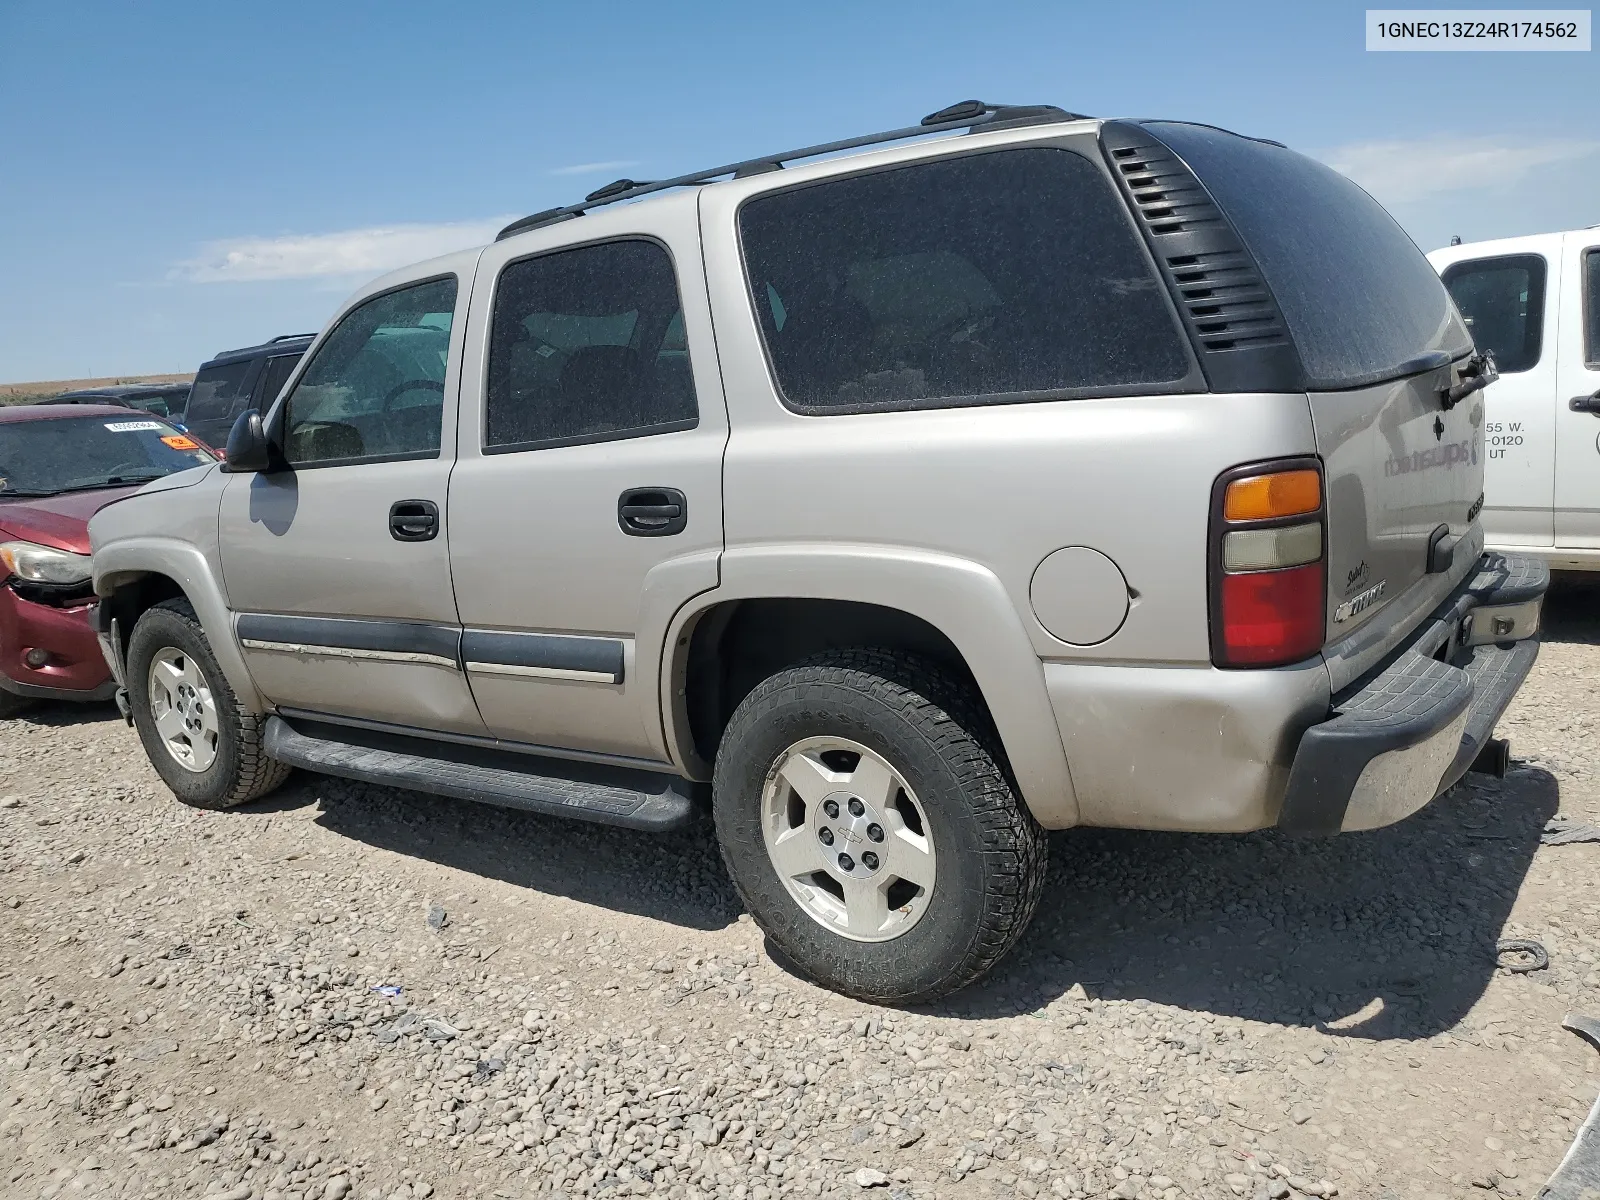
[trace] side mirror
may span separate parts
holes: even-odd
[[[271,470],[275,463],[275,448],[265,429],[261,413],[252,409],[241,414],[232,427],[226,441],[224,470],[235,473],[265,472]]]

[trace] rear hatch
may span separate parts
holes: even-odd
[[[1430,573],[1430,546],[1438,539],[1476,549],[1469,535],[1482,502],[1485,422],[1481,392],[1447,407],[1444,397],[1472,353],[1471,337],[1435,271],[1410,238],[1374,199],[1338,172],[1281,146],[1203,126],[1150,121],[1142,126],[1178,155],[1211,195],[1250,254],[1290,337],[1297,365],[1283,379],[1307,393],[1319,457],[1323,460],[1327,506],[1327,643],[1338,642],[1385,615],[1421,618],[1424,601],[1442,594],[1471,568],[1473,555],[1436,556]],[[1397,641],[1407,630],[1395,628],[1384,640]]]
[[[1441,407],[1440,392],[1454,381],[1447,368],[1350,391],[1309,393],[1318,452],[1323,459],[1328,510],[1328,642],[1343,639],[1416,589],[1433,586],[1441,574],[1454,581],[1471,568],[1467,556],[1437,557],[1438,573],[1429,572],[1430,546],[1439,538],[1451,547],[1468,532],[1483,493],[1483,410],[1479,394],[1447,410]]]

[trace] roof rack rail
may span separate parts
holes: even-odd
[[[1051,105],[998,105],[968,99],[929,114],[913,126],[763,156],[665,180],[647,181],[620,179],[589,193],[581,203],[544,210],[513,222],[500,231],[495,241],[583,215],[588,209],[635,198],[668,189],[708,183],[725,177],[740,178],[781,169],[786,163],[862,147],[910,139],[962,128],[972,131],[1083,119],[1083,114],[1072,113]]]
[[[306,337],[316,337],[315,333],[299,333],[293,334],[279,335],[270,339],[266,344],[273,344],[288,340],[293,340]]]

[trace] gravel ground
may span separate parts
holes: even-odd
[[[1600,815],[1595,741],[1600,593],[1568,585],[1551,599],[1548,638],[1534,675],[1501,725],[1520,761],[1504,782],[1475,778],[1400,827],[1325,841],[1078,831],[1054,837],[1047,899],[1020,950],[987,981],[929,1010],[876,1010],[817,989],[787,973],[737,906],[708,831],[657,839],[300,774],[269,800],[223,815],[182,809],[157,781],[132,734],[107,710],[44,709],[0,732],[0,1195],[256,1200],[663,1195],[757,1200],[788,1195],[1160,1198],[1535,1196],[1597,1094],[1600,1056],[1558,1026],[1565,1010],[1600,1011],[1600,844],[1539,845],[1548,819]],[[1496,967],[1495,942],[1533,936],[1549,949],[1549,968],[1520,975]]]

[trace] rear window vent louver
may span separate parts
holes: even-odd
[[[1206,189],[1177,155],[1136,125],[1108,121],[1102,128],[1102,142],[1112,171],[1135,213],[1202,359],[1211,354],[1291,346],[1284,322],[1252,259]]]

